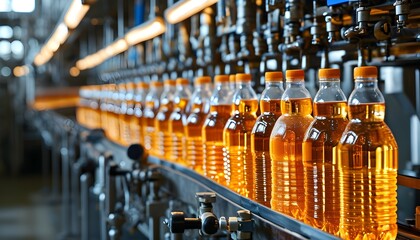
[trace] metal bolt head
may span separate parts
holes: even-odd
[[[212,203],[216,202],[216,194],[213,192],[197,192],[196,195],[196,199],[201,203]]]
[[[237,210],[238,217],[242,220],[250,220],[251,218],[251,212],[248,210],[239,210],[238,212]]]

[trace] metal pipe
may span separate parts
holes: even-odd
[[[81,208],[81,222],[80,220],[81,226],[81,240],[89,240],[89,190],[91,182],[91,176],[89,173],[85,173],[80,176],[81,196],[80,194]]]

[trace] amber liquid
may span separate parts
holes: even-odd
[[[156,146],[155,155],[164,159],[169,159],[170,157],[170,151],[168,151],[171,146],[171,135],[169,129],[169,118],[172,112],[173,108],[173,104],[174,103],[170,102],[169,103],[161,105],[155,119],[155,127],[156,131],[155,138],[155,142]]]
[[[210,113],[205,121],[202,131],[203,153],[203,171],[204,175],[226,186],[226,181],[224,177],[224,172],[223,149],[224,146],[223,141],[223,129],[227,121],[231,115],[231,105],[214,105],[210,107]]]
[[[191,168],[200,173],[203,173],[203,150],[202,133],[202,129],[203,125],[208,113],[204,108],[203,104],[192,104],[191,112],[187,120],[187,123],[185,128],[186,142],[186,154],[187,166]]]
[[[107,113],[106,108],[105,110],[106,103],[101,103],[101,108],[100,106],[101,113],[100,111],[101,126],[100,126],[104,131],[106,136],[109,137],[108,134],[107,128],[108,124]]]
[[[130,116],[130,136],[131,140],[133,143],[144,144],[143,137],[142,129],[141,127],[143,119],[143,110],[140,103],[136,103],[133,110],[133,115]]]
[[[108,129],[109,135],[111,140],[115,142],[119,142],[120,131],[120,127],[119,116],[114,112],[108,112]]]
[[[258,117],[254,126],[251,136],[251,150],[253,157],[253,173],[254,171],[253,185],[254,195],[251,197],[256,201],[264,205],[270,207],[271,195],[271,160],[269,148],[269,141],[271,133],[276,121],[281,114],[281,100],[279,99],[266,101],[266,100],[260,101],[260,106],[262,113],[262,115]]]
[[[142,127],[144,138],[144,148],[150,153],[153,151],[154,145],[155,123],[154,120],[157,112],[155,104],[153,101],[151,101],[146,103],[146,106],[144,110]]]
[[[172,113],[170,117],[169,125],[169,129],[171,133],[170,160],[185,165],[185,135],[184,126],[186,123],[186,112],[185,114],[186,107],[189,101],[188,99],[180,99],[180,102],[176,104],[176,107]]]
[[[282,116],[277,120],[270,139],[270,155],[272,159],[272,190],[271,207],[275,210],[291,216],[299,220],[303,220],[305,198],[304,197],[304,174],[302,160],[302,144],[305,132],[314,118],[310,115],[312,111],[312,102],[310,98],[302,99],[291,99],[287,101],[283,100],[281,102]]]
[[[119,141],[121,145],[126,146],[128,145],[130,140],[129,131],[130,124],[128,116],[125,114],[119,114],[119,120],[120,132]]]
[[[241,100],[237,111],[230,117],[225,126],[224,131],[224,143],[225,147],[224,152],[225,176],[229,188],[247,197],[253,196],[253,191],[252,187],[253,179],[252,158],[251,147],[251,132],[256,120],[256,114],[258,107],[258,102],[255,98],[251,100]]]
[[[339,102],[323,102],[314,104],[314,114],[315,118],[308,130],[303,146],[303,152],[302,159],[304,167],[305,205],[305,215],[304,222],[335,235],[338,235],[339,225],[340,204],[339,199],[339,188],[337,162],[337,146],[344,130],[347,125],[347,104],[344,100]]]
[[[340,185],[340,237],[347,239],[395,239],[397,235],[397,195],[396,191],[397,186],[398,151],[396,142],[388,126],[383,122],[385,110],[385,104],[371,104],[349,105],[349,112],[350,121],[344,132],[338,148],[338,162]]]

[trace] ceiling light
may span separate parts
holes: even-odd
[[[71,29],[75,29],[79,24],[88,11],[90,7],[89,5],[82,4],[82,0],[73,0],[64,17],[64,22],[70,30]]]
[[[164,21],[161,17],[157,17],[154,19],[146,22],[132,29],[125,35],[125,39],[130,47],[137,44],[151,39],[157,36],[162,34],[166,31],[166,27]]]
[[[204,9],[216,3],[219,0],[183,0],[176,3],[167,9],[165,11],[165,18],[167,22],[171,24],[175,24],[180,22],[203,10]]]

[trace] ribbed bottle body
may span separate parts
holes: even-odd
[[[187,124],[185,128],[186,146],[187,166],[195,170],[200,173],[203,173],[203,155],[202,128],[207,115],[207,113],[198,111],[194,111],[189,115]],[[195,109],[200,109],[202,106],[192,106],[198,108]]]
[[[225,177],[229,188],[248,197],[253,195],[253,175],[252,164],[253,164],[251,148],[251,132],[257,118],[256,114],[258,107],[258,101],[255,99],[241,99],[238,106],[238,111],[230,117],[225,126],[224,131],[224,143],[225,147],[224,151],[225,171]]]
[[[159,110],[155,118],[155,145],[156,147],[154,153],[157,156],[164,159],[170,159],[171,153],[169,150],[172,144],[172,140],[170,131],[169,126],[170,116],[172,112],[173,108],[173,102],[169,102],[161,105]]]
[[[179,101],[179,102],[172,113],[170,117],[169,126],[169,130],[171,134],[170,160],[175,162],[180,163],[185,165],[185,135],[184,126],[186,123],[186,119],[187,115],[186,110],[189,100],[190,99],[182,98]]]
[[[230,117],[231,113],[231,105],[225,104],[219,105],[213,105],[210,109],[210,113],[207,118],[205,122],[202,130],[203,150],[203,169],[204,175],[226,186],[226,181],[224,177],[223,144],[223,129],[227,121]]]
[[[313,119],[311,115],[312,109],[312,102],[311,98],[291,98],[287,100],[282,99],[281,103],[281,107],[283,115],[278,119],[273,129],[270,139],[270,155],[272,159],[272,192],[271,205],[272,209],[276,210],[300,220],[303,220],[305,206],[304,189],[304,173],[302,161],[302,143],[306,131]]]
[[[314,103],[314,111],[315,119],[308,129],[303,144],[303,160],[305,183],[305,222],[313,226],[338,236],[339,223],[340,201],[339,178],[337,164],[337,146],[348,121],[346,117],[347,109],[347,101],[338,101],[336,102],[324,102]]]
[[[339,170],[341,202],[340,221],[340,237],[347,239],[395,239],[397,235],[397,187],[398,148],[392,133],[383,120],[385,109],[384,103],[367,103],[369,104],[349,105],[349,113],[350,119],[357,119],[362,121],[351,120],[344,131],[338,150],[338,166]]]

